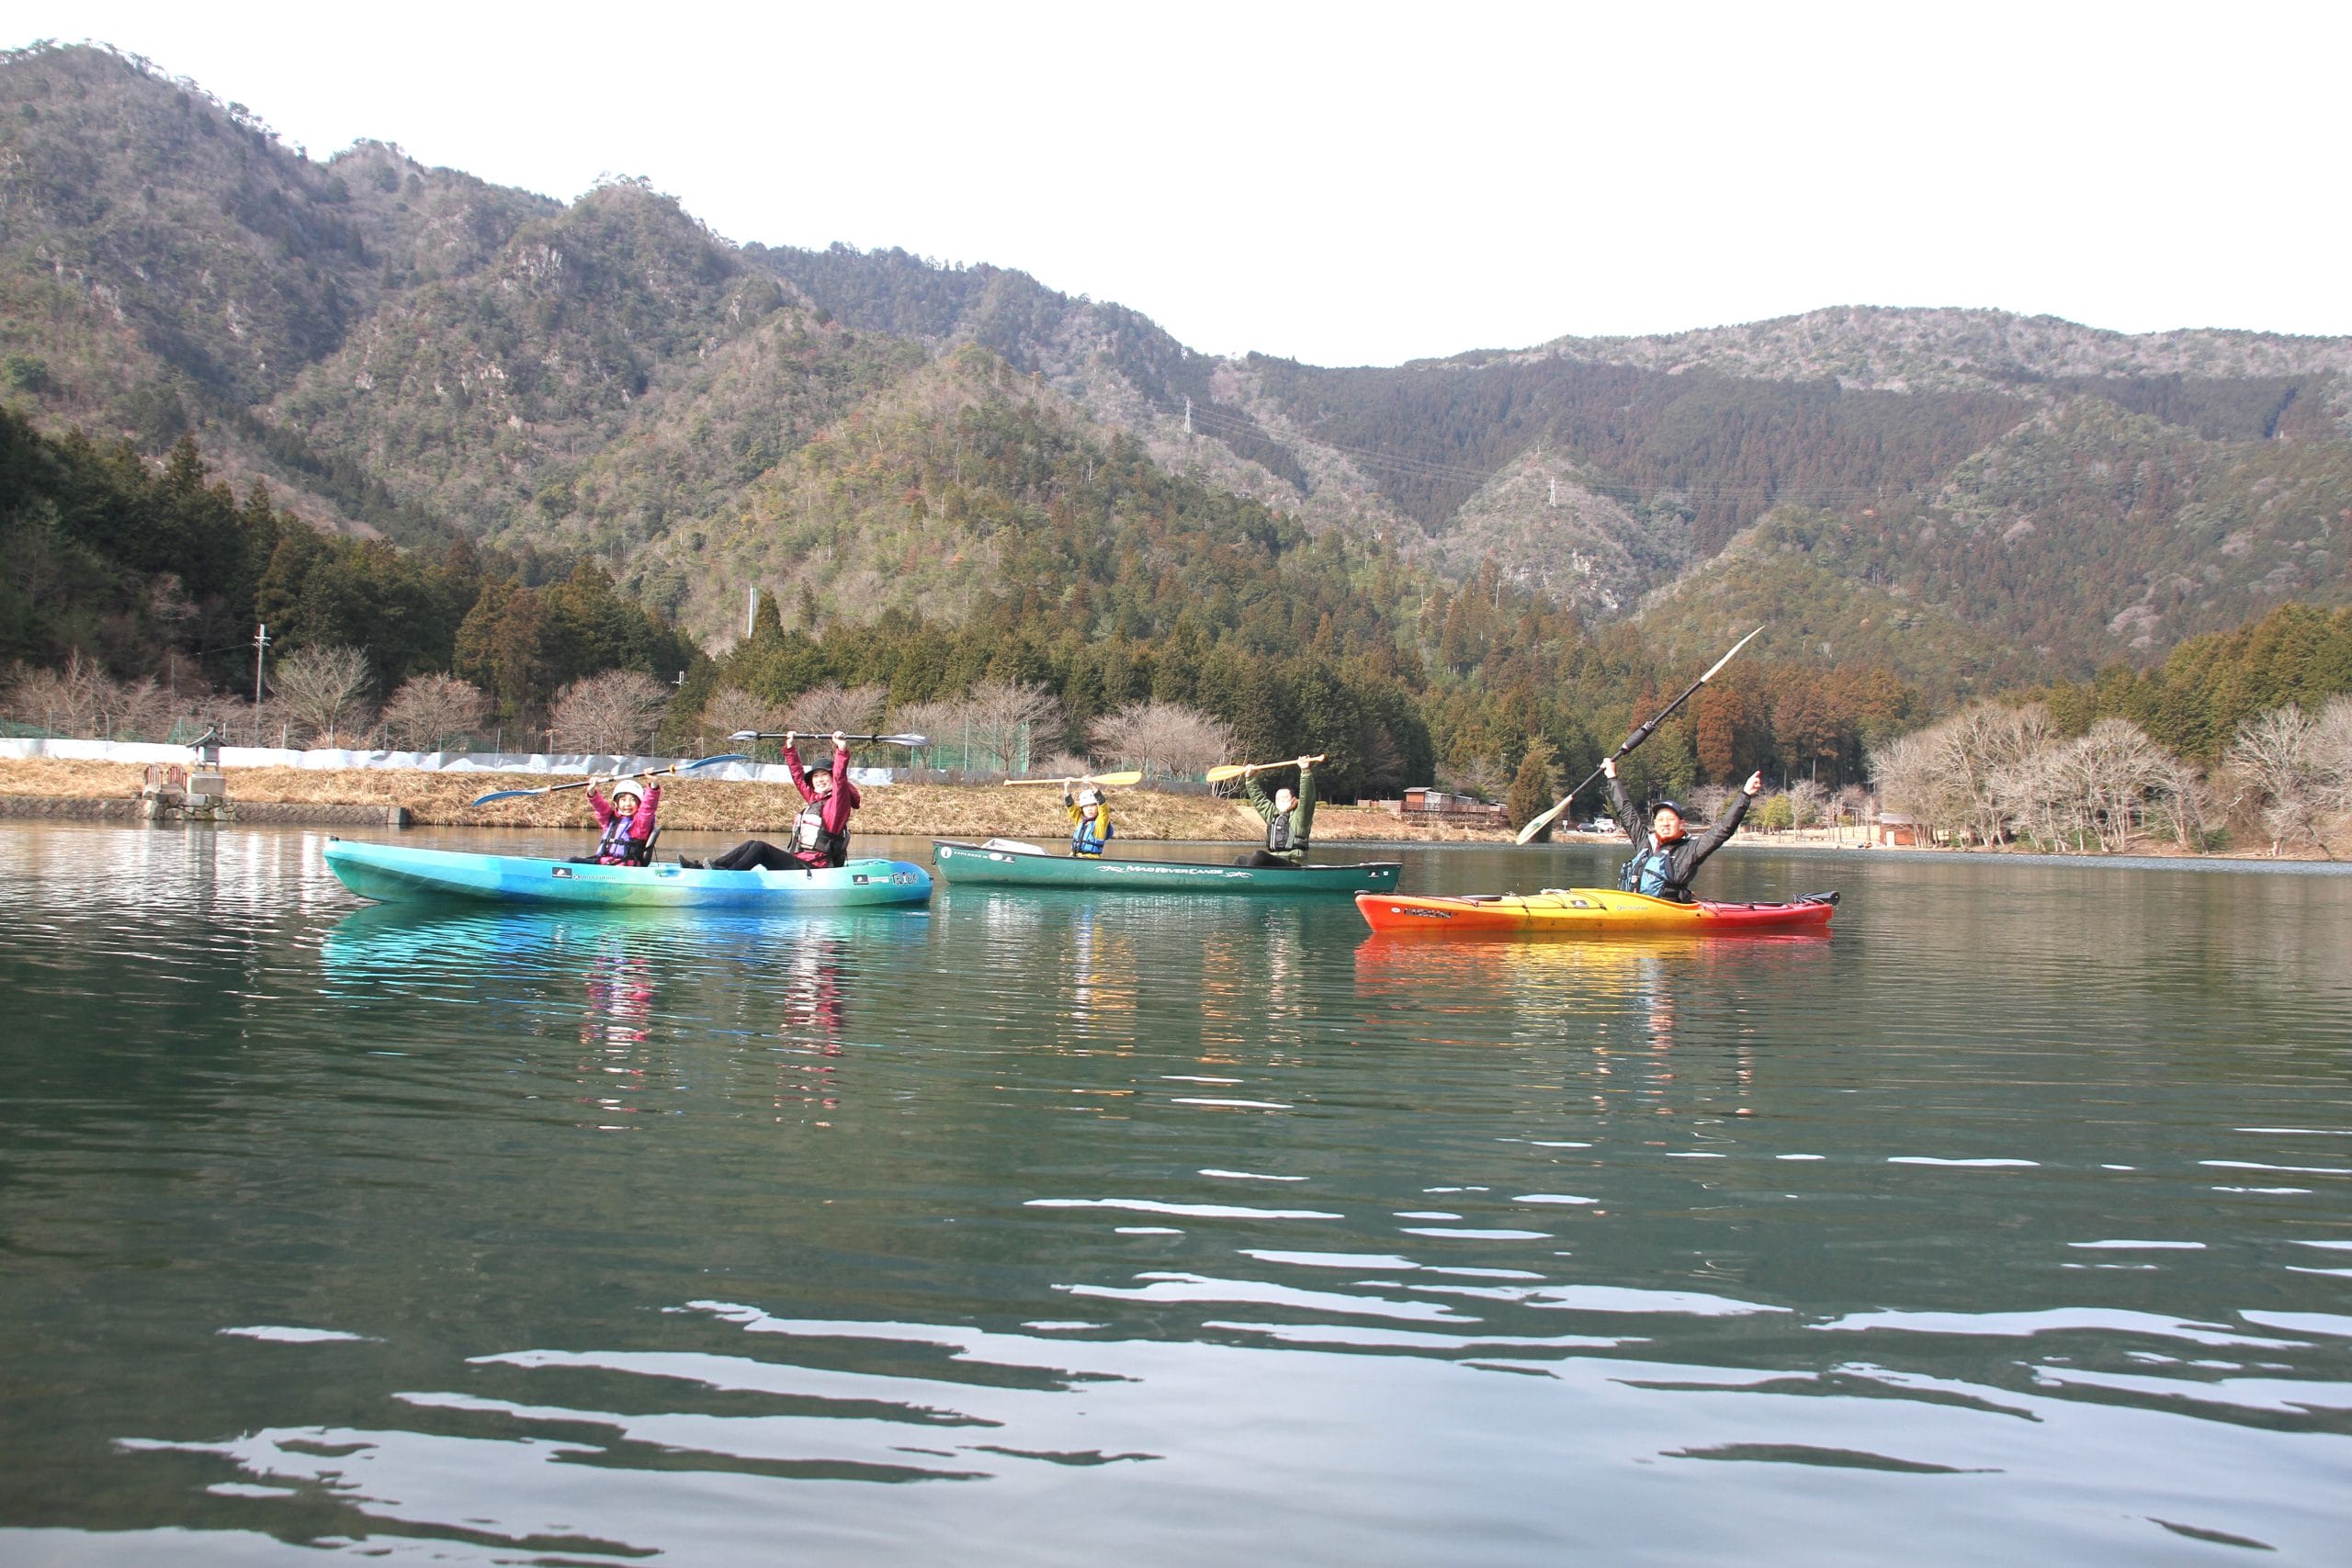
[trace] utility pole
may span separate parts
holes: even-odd
[[[264,699],[264,672],[266,650],[270,641],[266,624],[258,626],[254,642],[256,651],[254,705],[258,712]]]
[[[1549,505],[1557,508],[1557,479],[1555,476],[1550,478],[1550,488]]]
[[[1188,395],[1185,400],[1184,424],[1184,433],[1189,436],[1193,434],[1193,402]]]
[[[758,591],[755,583],[747,585],[747,613],[746,637],[752,636],[756,628],[756,615]]]

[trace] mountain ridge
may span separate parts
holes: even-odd
[[[360,141],[321,163],[277,141],[257,118],[128,55],[48,47],[0,58],[0,342],[6,388],[42,424],[123,434],[152,454],[191,429],[241,490],[258,479],[306,521],[346,532],[590,550],[710,641],[730,637],[746,586],[809,591],[828,620],[904,601],[880,554],[909,531],[952,532],[942,513],[883,507],[868,474],[811,483],[800,453],[842,438],[882,468],[922,468],[931,439],[904,425],[887,452],[854,432],[891,420],[935,367],[978,348],[1105,444],[1126,438],[1163,471],[1387,551],[1458,586],[1485,571],[1596,621],[1691,622],[1755,610],[1836,600],[1913,679],[1939,680],[1961,641],[2018,649],[2061,671],[2153,658],[2184,637],[2250,618],[2285,596],[2352,602],[2352,578],[2332,533],[2352,516],[2352,340],[2207,329],[2133,335],[1999,310],[1838,307],[1758,322],[1635,337],[1576,337],[1387,367],[1326,367],[1193,351],[1136,310],[1059,292],[1008,266],[944,267],[901,252],[735,244],[640,181],[609,181],[569,204],[417,164],[390,141]],[[998,589],[983,552],[920,547],[925,581],[946,612]],[[841,583],[784,540],[876,531],[825,559],[866,561]],[[1910,652],[1886,626],[1940,628]]]

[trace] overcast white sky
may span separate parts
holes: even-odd
[[[643,175],[732,240],[883,247],[1025,269],[1049,287],[1134,306],[1195,348],[1345,365],[1747,321],[1838,304],[1993,306],[2135,332],[2189,326],[2352,334],[2352,126],[2344,114],[2352,6],[1953,5],[893,5],[272,6],[40,0],[12,8],[0,45],[46,38],[107,40],[247,107],[320,159],[362,136],[397,141],[419,158],[568,200],[606,173]]]

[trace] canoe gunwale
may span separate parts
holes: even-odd
[[[933,860],[944,880],[974,886],[1184,895],[1336,896],[1389,892],[1401,874],[1402,862],[1380,861],[1286,867],[1250,866],[1228,862],[1157,860],[1125,856],[1076,857],[1029,846],[934,839]]]

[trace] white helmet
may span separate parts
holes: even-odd
[[[1105,798],[1103,793],[1100,788],[1090,786],[1081,790],[1078,797],[1079,804],[1082,806],[1102,806]]]

